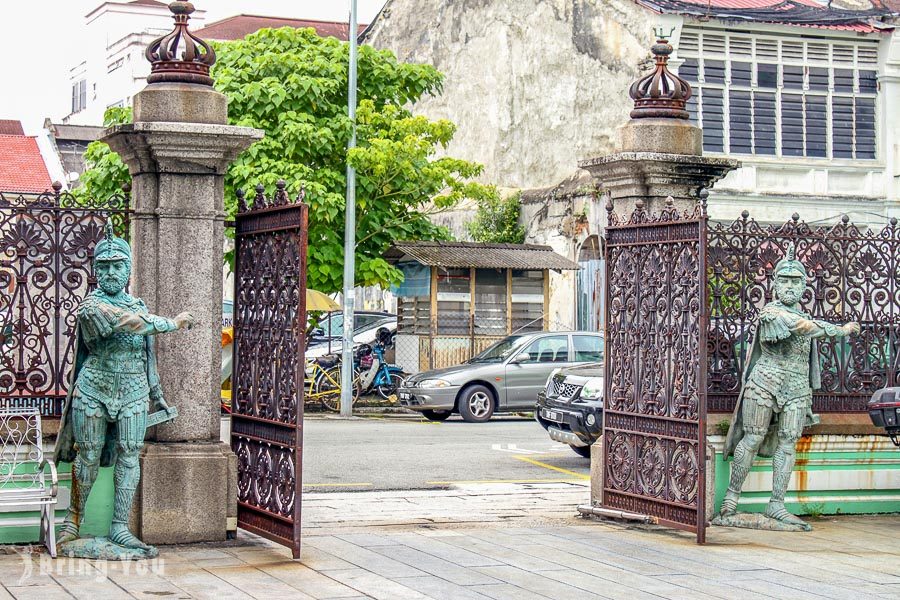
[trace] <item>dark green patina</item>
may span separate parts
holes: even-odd
[[[801,310],[799,303],[807,284],[807,274],[804,266],[795,256],[793,242],[788,248],[786,257],[777,263],[774,270],[776,299],[765,306],[760,312],[755,336],[751,345],[741,391],[726,440],[725,457],[733,456],[729,485],[718,517],[712,524],[765,529],[809,531],[811,526],[786,510],[784,503],[785,495],[795,463],[796,444],[806,426],[818,423],[818,417],[812,413],[812,391],[822,386],[815,339],[825,337],[845,337],[859,332],[859,325],[853,321],[842,326],[814,319]],[[736,512],[741,489],[757,455],[773,458],[773,490],[764,517]]]
[[[159,380],[152,336],[191,327],[194,318],[187,312],[170,319],[150,314],[143,301],[124,292],[131,272],[131,250],[126,241],[114,235],[111,222],[107,222],[104,238],[96,246],[94,252],[94,270],[99,286],[77,307],[76,354],[70,389],[63,411],[61,428],[56,448],[56,461],[73,462],[73,491],[71,505],[59,534],[59,551],[61,555],[89,558],[124,559],[154,557],[157,549],[145,544],[130,532],[128,525],[133,499],[140,477],[139,455],[147,426],[177,417],[177,411],[165,402]],[[100,466],[114,466],[115,495],[112,521],[108,537],[79,539],[79,529],[86,503]],[[159,411],[148,415],[151,403]]]

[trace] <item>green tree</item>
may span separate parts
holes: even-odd
[[[495,195],[483,198],[479,202],[477,211],[473,219],[466,224],[467,231],[474,241],[492,243],[523,243],[525,239],[525,228],[519,224],[521,194],[517,193],[506,198]]]
[[[267,136],[244,152],[230,168],[225,178],[226,210],[231,217],[235,214],[237,189],[251,190],[259,182],[271,192],[277,179],[285,179],[293,196],[304,186],[310,210],[308,286],[328,293],[342,288],[345,193],[347,160],[357,171],[357,225],[356,278],[359,285],[389,285],[402,279],[400,272],[383,261],[384,252],[393,240],[446,239],[450,233],[429,221],[429,215],[452,206],[462,198],[483,199],[496,195],[494,188],[471,181],[483,170],[480,165],[436,154],[447,147],[456,129],[448,120],[432,120],[412,114],[408,106],[423,96],[441,92],[442,75],[430,65],[400,63],[392,53],[365,46],[359,48],[357,147],[348,153],[346,147],[352,127],[347,114],[348,44],[332,38],[321,38],[311,29],[262,29],[242,40],[214,44],[218,58],[212,73],[218,89],[229,97],[229,123],[263,129]],[[98,154],[90,160],[97,179],[119,187],[122,173],[113,159]]]
[[[76,198],[84,199],[89,198],[104,200],[115,194],[121,193],[123,184],[130,183],[130,176],[127,167],[116,153],[112,152],[107,144],[99,141],[94,141],[87,146],[84,157],[87,170],[80,176],[80,185],[72,191]],[[132,122],[132,108],[113,107],[106,110],[104,116],[104,128]]]

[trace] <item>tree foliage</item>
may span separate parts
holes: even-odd
[[[495,189],[472,181],[481,171],[481,165],[437,154],[447,147],[456,129],[448,120],[432,120],[412,114],[408,106],[425,95],[440,93],[442,75],[429,65],[400,63],[391,52],[364,46],[359,47],[357,130],[357,147],[348,153],[347,144],[353,130],[347,112],[349,45],[334,38],[321,38],[311,29],[263,29],[240,40],[214,44],[218,58],[213,70],[216,88],[229,97],[229,123],[263,129],[267,136],[240,155],[225,175],[226,209],[231,217],[236,210],[236,189],[251,190],[259,182],[271,192],[277,179],[285,179],[293,196],[304,186],[310,210],[308,286],[328,293],[342,288],[346,175],[347,161],[357,170],[357,221],[356,284],[387,286],[402,279],[399,271],[387,264],[381,256],[393,240],[446,239],[449,231],[431,224],[429,213],[450,207],[463,198],[484,199],[495,196]],[[102,185],[120,185],[122,172],[107,148],[105,156],[91,154],[92,173],[84,176],[86,192],[102,190]]]
[[[521,194],[517,193],[506,198],[502,198],[498,195],[480,199],[475,217],[466,224],[467,230],[472,239],[479,242],[494,243],[523,243],[525,239],[525,228],[519,224],[521,208],[520,202]]]
[[[123,184],[130,183],[130,176],[127,168],[118,155],[110,150],[108,145],[100,141],[94,141],[87,146],[84,157],[87,170],[80,176],[80,185],[72,191],[76,198],[95,198],[99,200],[105,200],[116,194],[121,193]],[[132,122],[132,108],[111,107],[106,110],[104,116],[104,128]]]

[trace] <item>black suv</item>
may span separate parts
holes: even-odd
[[[592,363],[560,370],[554,371],[548,379],[545,390],[539,392],[534,415],[536,420],[549,434],[551,439],[568,444],[579,456],[590,457],[590,446],[598,439],[602,432],[604,376],[602,363]]]

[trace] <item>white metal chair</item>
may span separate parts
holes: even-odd
[[[0,507],[20,507],[24,511],[39,506],[41,514],[40,541],[46,545],[51,556],[56,558],[56,545],[54,523],[54,507],[57,501],[58,477],[55,463],[44,455],[40,412],[35,409],[0,408]],[[44,469],[50,467],[50,485],[45,481]]]

